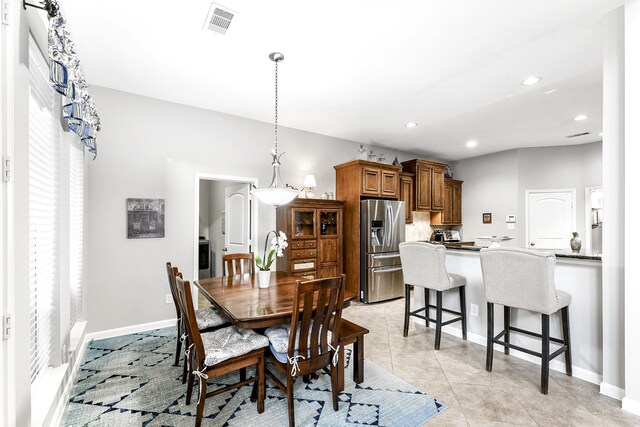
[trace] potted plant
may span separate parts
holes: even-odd
[[[271,269],[270,268],[276,256],[282,258],[284,249],[288,246],[287,237],[283,231],[276,232],[274,229],[266,235],[264,249],[263,257],[256,256],[256,265],[258,269],[258,282],[260,288],[269,288]],[[267,246],[269,242],[269,237],[273,234],[274,236],[270,242],[271,244],[269,253],[267,256]]]

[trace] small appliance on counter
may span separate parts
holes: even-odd
[[[445,243],[457,243],[461,242],[459,231],[455,230],[444,230],[439,228],[435,228],[430,238],[430,240],[434,242]]]

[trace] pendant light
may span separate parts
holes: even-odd
[[[286,204],[298,196],[299,191],[283,185],[280,175],[280,158],[284,153],[278,155],[278,63],[284,60],[284,55],[275,51],[268,56],[275,64],[275,143],[274,147],[271,151],[273,172],[272,179],[270,186],[266,188],[254,189],[251,193],[264,203],[275,206]]]

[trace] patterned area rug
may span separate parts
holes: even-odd
[[[185,404],[186,385],[181,382],[182,368],[172,366],[175,348],[175,328],[166,328],[107,339],[91,341],[75,381],[63,419],[62,426],[194,426],[197,395],[197,387],[190,405]],[[299,378],[294,385],[296,426],[351,426],[366,425],[389,426],[418,426],[445,409],[446,405],[370,362],[365,361],[365,381],[361,384],[353,383],[350,362],[350,349],[346,350],[345,390],[339,395],[339,412],[333,410],[329,375],[322,372],[318,379],[306,384]],[[257,414],[256,403],[250,403],[251,385],[207,399],[205,404],[203,426],[287,426],[288,422],[286,396],[268,379],[264,414]],[[208,390],[238,381],[238,372],[210,380]]]

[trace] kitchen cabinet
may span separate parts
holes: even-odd
[[[444,180],[443,187],[444,209],[440,212],[432,212],[431,217],[431,225],[462,225],[462,185],[463,181],[457,180]]]
[[[413,223],[414,199],[413,188],[414,190],[414,180],[415,174],[411,173],[401,172],[399,173],[400,189],[399,191],[400,195],[400,200],[405,202],[405,223],[408,224]]]
[[[415,173],[414,184],[414,209],[417,211],[444,211],[444,176],[445,164],[417,159],[402,162],[403,172]]]
[[[278,271],[284,271],[304,279],[313,279],[338,276],[343,270],[343,224],[344,202],[333,200],[309,199],[296,199],[286,205],[276,208],[276,227],[278,231],[283,231],[288,237],[289,246],[283,253],[283,257],[277,258],[276,265]]]
[[[355,160],[350,162],[334,166],[336,173],[336,199],[345,201],[344,218],[344,268],[346,275],[346,281],[345,290],[352,292],[360,292],[360,220],[361,200],[376,198],[382,198],[390,200],[398,200],[401,190],[399,173],[402,167],[361,160]]]

